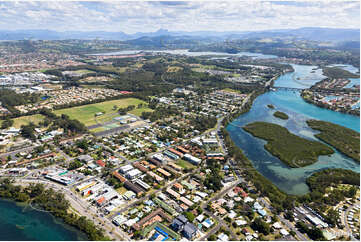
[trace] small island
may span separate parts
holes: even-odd
[[[322,67],[323,75],[324,75],[332,79],[345,78],[359,78],[359,75],[355,74],[341,68],[337,67]]]
[[[279,125],[271,123],[263,122],[254,122],[247,125],[243,127],[244,130],[250,133],[254,136],[269,141],[265,145],[265,149],[275,156],[279,158],[283,162],[289,166],[293,168],[302,167],[310,165],[317,162],[318,156],[323,155],[329,155],[334,153],[334,150],[330,147],[320,142],[308,140],[300,137],[291,133],[285,128]]]
[[[274,105],[270,104],[268,104],[267,107],[271,109],[274,109],[275,108]]]
[[[280,111],[276,111],[273,115],[274,116],[281,119],[286,120],[290,117],[287,115],[287,114]]]
[[[353,130],[328,122],[316,120],[306,120],[308,126],[316,130],[320,131],[320,133],[315,135],[318,138],[323,141],[332,146],[340,152],[358,162],[360,162],[360,134]]]

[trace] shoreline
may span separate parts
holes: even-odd
[[[273,207],[275,207],[278,212],[282,212],[282,202],[288,199],[294,200],[298,196],[287,194],[281,190],[267,178],[258,171],[254,167],[251,161],[244,154],[242,149],[236,145],[230,136],[229,131],[227,131],[227,127],[235,119],[241,115],[247,113],[252,107],[254,100],[259,96],[265,93],[264,91],[259,93],[254,93],[248,101],[245,108],[231,114],[223,120],[222,124],[223,124],[222,132],[224,136],[224,143],[229,151],[230,156],[232,152],[239,167],[244,169],[245,176],[247,181],[251,181],[260,192],[269,198]]]
[[[360,113],[356,112],[358,111],[348,110],[336,110],[330,106],[330,105],[317,102],[313,101],[312,99],[308,99],[304,97],[303,93],[305,90],[309,91],[309,89],[304,89],[300,94],[301,98],[306,102],[308,103],[316,106],[322,108],[345,114],[354,115],[352,116],[360,117]]]
[[[64,193],[55,190],[38,183],[32,183],[28,184],[28,186],[24,186],[24,184],[19,185],[15,182],[6,179],[1,181],[0,190],[0,199],[5,199],[12,202],[26,204],[30,201],[32,202],[38,200],[36,204],[42,207],[43,211],[37,211],[36,209],[29,207],[33,210],[39,212],[46,212],[59,221],[83,233],[87,237],[86,240],[110,240],[103,232],[105,231],[103,229],[98,227],[94,222],[83,215],[79,216],[73,212],[69,212],[71,209],[71,203]],[[43,190],[40,194],[36,195],[31,198],[27,193],[31,194],[31,191],[24,192],[25,187],[27,188],[33,184],[35,187],[39,185],[41,186]],[[9,193],[9,189],[20,189],[13,194]],[[50,205],[55,198],[57,205],[55,206]],[[57,200],[60,195],[60,201]]]
[[[0,197],[0,201],[1,203],[10,204],[15,206],[19,208],[24,216],[28,216],[30,215],[25,215],[26,213],[33,212],[41,214],[43,216],[48,216],[52,223],[54,223],[50,226],[53,228],[53,225],[59,226],[65,230],[68,231],[74,235],[78,241],[85,241],[89,239],[87,235],[82,231],[68,224],[62,219],[56,216],[50,212],[37,210],[31,207],[28,202],[21,202],[17,201],[14,199],[10,198]],[[16,226],[16,228],[22,230],[24,229],[22,225],[16,224],[12,224],[12,226]]]

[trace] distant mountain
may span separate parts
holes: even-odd
[[[322,28],[315,28],[309,27],[307,28],[294,29],[286,30],[279,30],[267,31],[253,32],[243,35],[243,38],[292,38],[310,40],[314,41],[327,42],[333,42],[356,41],[360,41],[360,29],[344,29]]]
[[[7,30],[0,30],[0,40],[12,40],[35,39],[49,40],[72,39],[89,39],[112,40],[130,40],[139,39],[143,37],[157,37],[162,36],[181,37],[186,40],[211,38],[220,40],[239,39],[272,38],[302,39],[315,41],[330,42],[360,41],[360,29],[346,29],[316,28],[310,27],[308,28],[277,30],[261,31],[231,31],[225,32],[203,31],[186,32],[184,31],[169,31],[165,29],[160,29],[154,32],[140,32],[133,34],[127,34],[123,32],[91,31],[87,32],[77,31],[70,31],[60,32],[48,30],[17,30],[13,31]]]
[[[124,41],[127,44],[135,46],[150,47],[159,48],[166,47],[189,48],[193,45],[208,44],[212,42],[223,40],[216,37],[211,37],[189,36],[184,36],[182,35],[180,36],[162,35],[160,36],[146,36],[135,39]]]

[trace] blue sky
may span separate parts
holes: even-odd
[[[198,31],[202,30],[213,31],[249,31],[306,27],[356,28],[360,28],[360,1],[259,1],[255,0],[241,1],[165,1],[161,2],[157,1],[110,1],[100,2],[68,1],[50,1],[0,2],[0,29],[14,30],[19,29],[47,29],[59,31],[77,30],[84,31],[122,31],[127,33],[144,32],[151,32],[163,28],[172,31]]]

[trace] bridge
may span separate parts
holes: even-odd
[[[305,89],[306,88],[302,88],[286,87],[272,87],[271,90],[278,90],[293,91],[301,91]]]

